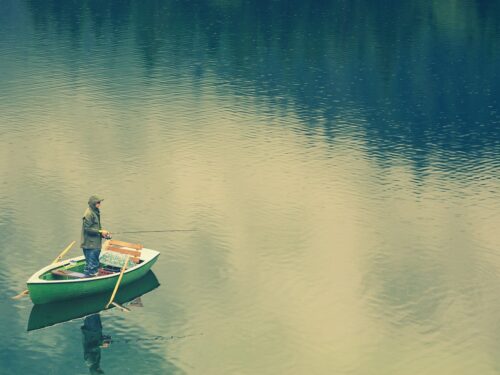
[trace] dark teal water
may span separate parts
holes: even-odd
[[[454,374],[498,374],[500,367],[500,317],[500,156],[500,3],[493,1],[452,0],[400,2],[378,1],[190,1],[0,0],[0,247],[2,255],[0,317],[4,339],[0,345],[0,374],[88,374],[90,343],[100,333],[113,337],[110,346],[100,349],[100,367],[108,374]],[[129,314],[114,310],[27,332],[32,302],[11,300],[32,273],[50,262],[68,243],[79,238],[81,219],[89,194],[104,195],[103,225],[113,231],[198,228],[197,232],[150,233],[115,236],[162,252],[154,271],[161,285],[142,297]],[[76,247],[68,256],[81,254]]]

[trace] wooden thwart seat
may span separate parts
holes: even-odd
[[[73,271],[61,269],[54,269],[56,270],[52,270],[51,273],[56,276],[60,276],[65,277],[77,279],[78,278],[85,278],[85,274]]]
[[[143,245],[126,242],[117,240],[110,240],[107,244],[113,246],[126,247],[137,250],[141,250],[143,249]]]
[[[140,261],[141,250],[144,249],[142,245],[122,241],[114,240],[110,240],[107,244],[106,248],[104,248],[108,251],[112,251],[121,254],[130,255],[130,260],[135,263],[139,263]]]

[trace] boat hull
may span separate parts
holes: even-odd
[[[72,299],[69,304],[67,301],[60,301],[52,303],[33,305],[29,318],[27,330],[30,331],[39,329],[56,324],[80,318],[97,313],[104,309],[110,297],[110,293],[102,293],[76,299]],[[149,271],[144,277],[123,287],[120,287],[115,297],[115,301],[120,304],[124,304],[154,290],[160,285],[158,280],[152,271]],[[109,308],[113,308],[112,304]]]
[[[113,290],[117,282],[119,274],[116,273],[111,275],[73,280],[41,280],[34,275],[27,283],[30,297],[34,304],[43,304],[57,301],[74,299]],[[120,285],[127,285],[143,277],[151,268],[158,258],[159,252],[147,261],[140,265],[125,271]]]

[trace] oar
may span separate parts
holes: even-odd
[[[62,258],[71,248],[75,243],[77,241],[72,241],[63,251],[63,252],[56,257],[52,263],[53,264],[59,262]]]
[[[71,248],[74,245],[76,241],[72,241],[54,260],[52,263],[53,264],[59,262],[62,258]],[[25,290],[13,297],[10,298],[14,299],[19,299],[29,294],[29,290]]]
[[[127,255],[126,259],[122,267],[121,271],[114,289],[110,299],[108,303],[105,307],[107,309],[112,304],[119,307],[123,309],[125,309],[124,307],[114,302],[114,299],[118,289],[124,273],[129,261],[130,255]]]
[[[131,312],[131,310],[129,308],[122,305],[114,301],[111,304],[120,309],[121,311],[126,312]]]

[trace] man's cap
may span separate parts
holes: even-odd
[[[105,199],[101,197],[96,195],[93,195],[89,198],[88,203],[91,205],[97,204],[96,203],[104,200]]]

